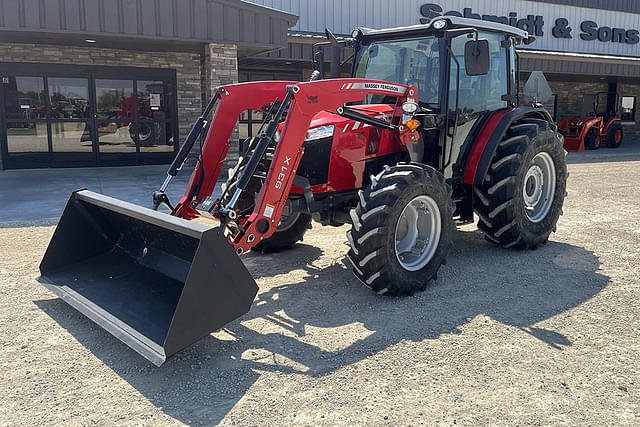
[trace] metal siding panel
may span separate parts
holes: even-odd
[[[241,41],[252,43],[256,41],[255,27],[256,23],[256,14],[252,11],[246,10],[242,12],[241,31]]]
[[[64,25],[65,29],[70,30],[80,30],[80,4],[79,0],[64,0]]]
[[[218,40],[222,39],[224,30],[223,25],[223,7],[221,4],[209,2],[208,5],[208,38],[212,40]]]
[[[45,25],[47,29],[51,29],[55,30],[60,29],[60,4],[58,0],[50,0],[45,2]],[[5,19],[5,23],[7,23],[7,19]],[[5,2],[6,7],[7,2]],[[8,3],[13,3],[12,1]]]
[[[40,0],[23,0],[25,15],[25,27],[30,28],[41,28],[40,15]]]
[[[223,23],[224,29],[223,35],[226,40],[239,40],[239,11],[237,8],[223,5],[223,15],[224,19]]]
[[[155,0],[140,0],[142,13],[141,14],[141,34],[148,36],[154,36],[157,34],[156,23],[156,13]]]
[[[139,34],[138,23],[138,10],[136,0],[124,0],[122,7],[122,19],[121,28],[125,34]]]
[[[158,26],[158,35],[172,38],[175,36],[174,23],[173,8],[173,4],[172,0],[157,0]]]
[[[5,15],[4,19],[6,27],[11,28],[20,28],[22,20],[20,16],[24,14],[24,5],[22,0],[13,0],[11,1],[4,1],[4,11]]]
[[[193,27],[193,34],[196,39],[207,39],[207,9],[206,0],[195,0],[194,4]]]
[[[191,30],[192,26],[191,24],[192,10],[193,5],[191,1],[187,0],[174,0],[174,10],[176,14],[175,20],[177,25],[177,29],[176,33],[177,37],[182,38],[192,38]]]
[[[118,13],[118,9],[116,6],[116,4],[109,1],[105,1],[104,4],[103,14],[104,26],[104,31],[110,33],[119,33],[120,29],[120,22]]]
[[[85,23],[87,31],[99,31],[100,27],[100,15],[98,1],[96,0],[84,0],[85,19]]]

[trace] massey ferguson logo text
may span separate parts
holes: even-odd
[[[395,85],[379,83],[368,83],[352,83],[344,84],[341,89],[349,89],[372,90],[382,90],[396,93],[400,94],[404,94],[407,88]]]

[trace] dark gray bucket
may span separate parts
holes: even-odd
[[[73,193],[67,204],[40,266],[41,282],[58,296],[157,366],[165,362],[167,358],[249,311],[258,289],[256,283],[219,229],[188,221],[86,190],[81,190]]]

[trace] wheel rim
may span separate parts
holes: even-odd
[[[442,223],[439,209],[437,203],[431,197],[423,195],[411,200],[404,208],[396,224],[394,237],[395,243],[395,252],[397,260],[404,269],[410,271],[417,271],[425,267],[435,254],[440,239]]]
[[[151,135],[151,130],[150,126],[146,125],[141,125],[139,131],[139,137],[140,141],[146,141]]]
[[[297,211],[299,212],[296,212],[292,215],[282,215],[280,221],[276,230],[277,232],[281,232],[287,230],[293,226],[301,215],[301,211]]]
[[[617,130],[615,133],[614,138],[616,143],[619,143],[621,141],[622,137],[622,132],[621,130]]]
[[[541,222],[547,215],[552,205],[555,192],[556,182],[556,175],[555,166],[553,160],[549,154],[545,152],[539,152],[532,160],[525,176],[523,188],[523,196],[526,214],[530,221],[536,223]]]

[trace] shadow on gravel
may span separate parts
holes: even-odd
[[[441,334],[458,334],[462,326],[478,315],[486,316],[527,333],[559,351],[572,344],[563,334],[533,326],[538,322],[577,306],[593,297],[607,285],[609,277],[598,273],[600,263],[593,253],[571,245],[552,242],[536,251],[518,252],[500,249],[486,243],[479,232],[458,232],[448,264],[441,269],[439,280],[423,293],[407,298],[388,298],[375,295],[359,283],[341,261],[323,269],[313,266],[323,251],[303,244],[293,251],[264,256],[248,254],[244,261],[255,277],[272,277],[295,270],[303,270],[303,279],[294,283],[284,283],[260,294],[248,315],[229,324],[224,332],[205,338],[168,361],[157,369],[59,299],[36,301],[38,305],[96,356],[169,416],[189,424],[216,424],[235,406],[264,371],[322,376],[364,359],[402,341],[419,341],[438,338]],[[356,328],[355,341],[343,343],[330,337],[344,332],[323,329],[350,326]],[[269,392],[260,394],[269,399]]]

